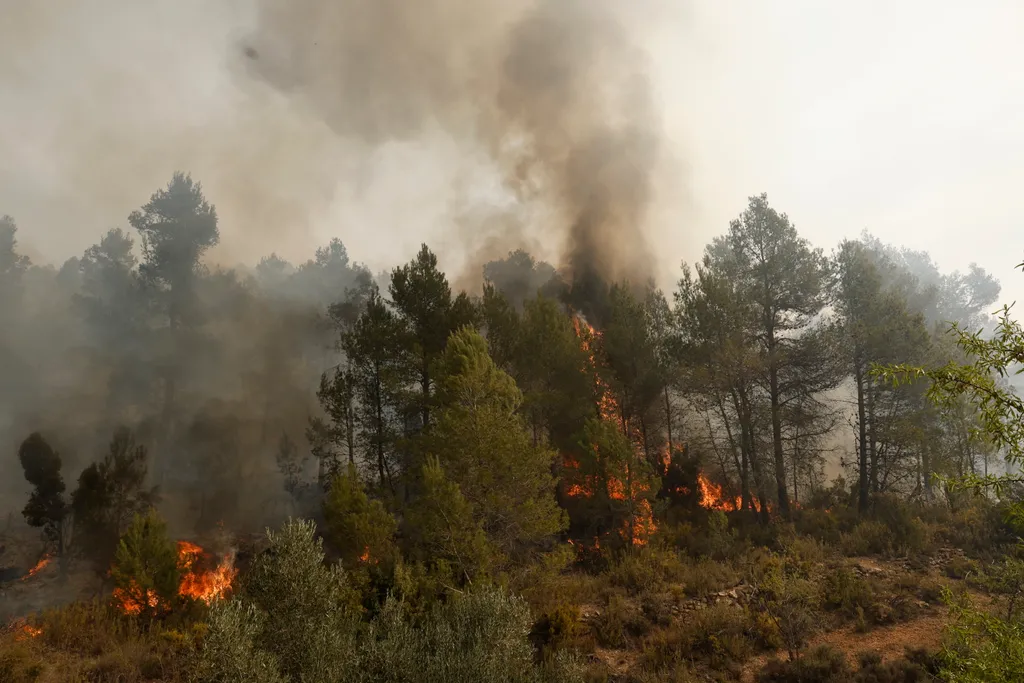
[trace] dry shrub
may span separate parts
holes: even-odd
[[[594,626],[595,634],[598,641],[602,646],[613,648],[624,648],[636,639],[641,637],[650,632],[652,625],[641,610],[632,602],[625,597],[616,595],[611,597]]]
[[[820,588],[822,605],[827,610],[837,612],[849,620],[871,613],[876,600],[875,591],[871,584],[848,567],[838,567],[824,575]]]
[[[710,594],[735,586],[740,581],[740,575],[732,565],[722,562],[717,562],[706,557],[694,563],[687,564],[687,572],[682,582],[687,594],[694,597],[704,597]]]
[[[0,642],[0,681],[12,683],[32,683],[38,680],[45,670],[44,660],[38,650],[27,643],[19,642],[9,635]]]
[[[852,681],[850,668],[842,651],[830,645],[822,645],[813,649],[802,657],[789,661],[771,660],[756,675],[756,683],[846,683]]]
[[[701,660],[718,670],[726,670],[744,662],[754,651],[753,639],[756,630],[747,611],[733,606],[725,605],[716,605],[694,611],[682,622],[672,628],[658,631],[648,638],[643,647],[645,668],[655,671],[670,671],[678,667],[683,667],[694,660]]]
[[[690,572],[690,564],[674,550],[646,547],[638,551],[625,555],[607,571],[608,580],[612,585],[625,588],[634,594],[639,594],[659,590],[672,583],[684,583]]]
[[[890,532],[886,525],[877,521],[868,520],[858,524],[848,533],[841,534],[840,547],[843,553],[849,556],[877,555],[885,553],[889,545]]]

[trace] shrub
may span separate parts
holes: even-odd
[[[769,661],[756,675],[756,683],[846,683],[851,681],[851,671],[843,652],[830,645],[822,645],[815,648],[802,657],[784,662],[777,660]]]
[[[342,681],[341,675],[354,655],[354,641],[358,615],[358,597],[350,588],[340,566],[325,566],[321,540],[315,538],[315,524],[307,521],[288,521],[279,532],[268,531],[269,548],[256,558],[242,585],[243,595],[267,616],[255,640],[259,647],[277,657],[283,674],[309,683]]]
[[[580,620],[580,610],[578,606],[562,604],[550,612],[544,613],[534,626],[532,633],[535,644],[543,651],[563,648],[584,634],[587,630]]]
[[[841,534],[840,546],[844,554],[848,556],[856,556],[882,554],[886,552],[889,547],[889,540],[890,532],[884,523],[868,520],[859,523],[848,533]]]
[[[747,659],[753,649],[750,634],[752,630],[751,621],[746,611],[729,605],[715,605],[693,612],[688,619],[674,628],[657,632],[650,637],[644,645],[643,656],[647,666],[656,671],[671,670],[689,663],[694,659],[702,659],[715,669],[726,669]]]
[[[858,657],[858,663],[859,669],[854,679],[855,683],[924,683],[934,680],[939,668],[932,657],[922,651],[907,652],[907,657],[887,662],[883,662],[879,654],[874,652],[861,653]]]
[[[792,659],[806,644],[809,637],[814,631],[816,622],[814,613],[819,603],[814,584],[791,571],[783,562],[777,559],[768,565],[757,583],[753,604],[768,617],[775,626],[780,640]]]
[[[710,594],[736,585],[739,581],[739,575],[734,568],[727,564],[707,558],[703,558],[694,564],[689,565],[686,574],[683,578],[683,584],[687,594],[696,597],[704,597]]]
[[[227,683],[231,681],[251,681],[255,683],[283,683],[286,679],[280,675],[276,659],[269,653],[258,648],[256,642],[260,636],[267,614],[260,612],[254,605],[236,599],[215,604],[211,609],[209,618],[210,630],[197,661],[195,672],[196,680],[202,683]]]
[[[533,664],[534,653],[528,638],[531,618],[525,602],[494,588],[482,588],[454,597],[449,603],[436,606],[419,629],[413,627],[406,618],[401,604],[394,599],[388,600],[382,611],[370,626],[363,652],[364,659],[360,667],[368,681],[421,681],[425,683],[442,683],[446,681],[521,683],[530,683],[545,680],[573,682],[578,679],[577,667],[564,657],[557,657],[544,669]]]
[[[670,550],[648,547],[644,547],[640,551],[623,555],[620,560],[609,569],[607,576],[610,584],[625,588],[634,594],[657,590],[670,583],[685,583],[691,573],[691,565],[680,557],[678,553]]]
[[[625,647],[631,639],[644,635],[650,630],[650,625],[641,610],[621,596],[613,595],[595,625],[595,633],[599,643],[606,647],[617,648]]]
[[[829,610],[838,612],[848,619],[862,618],[873,613],[873,607],[875,603],[875,592],[870,583],[856,574],[849,567],[839,567],[825,574],[821,586],[821,600],[823,607]]]

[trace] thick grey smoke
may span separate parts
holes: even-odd
[[[344,139],[357,141],[370,149],[440,133],[481,152],[498,172],[500,187],[515,197],[517,210],[495,210],[495,216],[485,216],[478,205],[472,208],[475,220],[460,223],[482,233],[495,223],[501,231],[476,242],[487,251],[520,246],[537,227],[538,213],[542,216],[540,230],[561,237],[562,264],[572,272],[590,268],[611,279],[648,272],[649,254],[643,231],[661,139],[644,57],[609,0],[499,0],[476,2],[457,0],[345,0],[259,0],[258,29],[239,46],[249,64],[249,73],[303,104]],[[477,263],[498,253],[480,254]]]

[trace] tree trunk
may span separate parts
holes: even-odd
[[[861,361],[857,358],[854,363],[855,380],[857,397],[858,419],[858,471],[859,475],[858,484],[858,509],[861,514],[866,513],[868,506],[868,488],[869,484],[868,473],[868,461],[866,423],[866,414],[863,369]]]
[[[667,450],[669,458],[671,458],[673,451],[672,417],[672,415],[669,388],[667,384],[664,388],[664,396],[666,417],[667,437]]]
[[[871,493],[879,493],[877,437],[875,414],[875,401],[874,388],[870,379],[862,375],[865,386],[867,415],[867,446],[869,465],[869,472]]]
[[[422,429],[425,430],[429,427],[430,415],[431,387],[431,380],[429,370],[429,359],[425,353],[422,360],[421,375],[421,384],[423,401],[422,410]]]
[[[746,434],[747,450],[754,479],[754,483],[759,503],[759,515],[761,522],[766,525],[769,521],[768,500],[763,469],[757,449],[756,438],[753,421],[753,414],[745,388],[739,391],[740,403],[742,410],[742,423]]]
[[[786,478],[786,469],[782,438],[781,407],[777,363],[774,357],[776,343],[770,335],[769,340],[769,380],[774,460],[776,484],[777,482],[779,509],[784,519],[790,519],[790,512]]]

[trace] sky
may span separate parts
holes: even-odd
[[[766,191],[773,206],[787,213],[802,234],[826,251],[866,229],[888,242],[928,251],[946,271],[977,262],[1004,282],[1004,301],[1024,300],[1024,275],[1013,269],[1024,257],[1024,40],[1024,4],[1016,0],[862,0],[856,3],[813,0],[644,0],[628,19],[630,33],[643,48],[667,141],[655,178],[656,194],[644,228],[655,254],[651,273],[670,288],[682,261],[694,261],[710,238],[722,233],[752,195]],[[451,272],[464,267],[475,240],[472,226],[452,230],[452,215],[472,216],[472,206],[496,202],[473,155],[441,134],[369,149],[343,142],[298,103],[243,77],[235,45],[253,24],[252,0],[111,0],[0,1],[0,211],[18,219],[21,245],[36,261],[60,262],[85,250],[109,227],[126,227],[126,217],[181,168],[202,182],[221,215],[222,244],[211,257],[229,265],[254,262],[272,251],[299,262],[335,235],[345,241],[353,258],[381,270],[408,259],[425,240]],[[531,247],[542,257],[555,248],[540,235]]]

